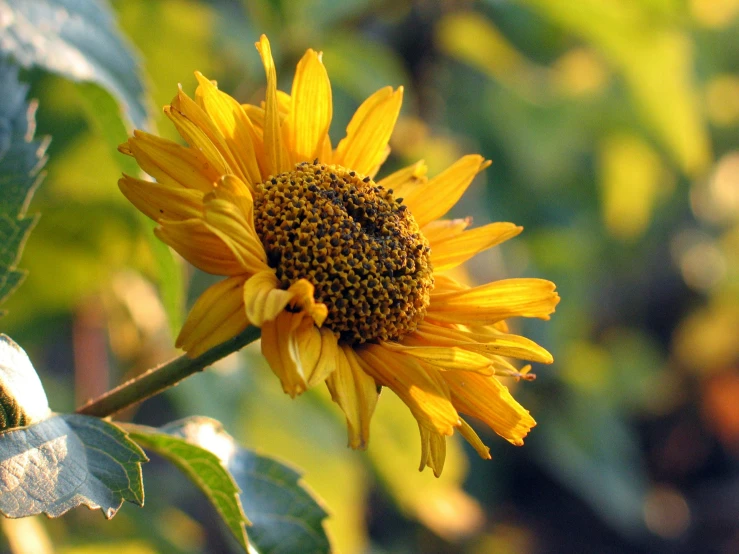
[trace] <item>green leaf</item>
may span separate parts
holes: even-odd
[[[3,431],[0,435],[0,512],[7,517],[24,517],[43,513],[51,517],[58,517],[70,509],[82,505],[102,510],[106,518],[112,518],[125,500],[144,506],[143,484],[140,463],[148,460],[142,450],[118,427],[101,419],[74,414],[52,415],[44,389],[26,353],[6,335],[0,335],[0,416]]]
[[[54,415],[31,426],[14,429],[0,434],[0,513],[11,518],[24,517],[43,513],[50,517],[57,517],[82,504],[91,509],[101,509],[107,519],[112,518],[125,500],[143,507],[144,497],[141,462],[148,461],[142,450],[117,426],[97,418],[73,414]]]
[[[0,59],[0,305],[24,279],[25,272],[16,268],[26,240],[36,221],[36,216],[26,216],[26,212],[34,191],[44,176],[39,173],[46,160],[44,154],[49,140],[33,141],[35,126],[35,104],[25,101],[28,87],[18,81],[18,68],[6,60]]]
[[[328,513],[305,485],[300,482],[301,474],[293,469],[269,457],[260,455],[237,444],[231,436],[224,431],[220,422],[204,417],[192,417],[164,426],[160,431],[170,436],[180,437],[189,444],[213,453],[230,474],[241,490],[240,499],[251,522],[249,529],[250,543],[262,554],[272,554],[292,552],[311,553],[325,553],[331,551],[331,546],[322,523]],[[132,436],[139,441],[139,436],[132,431]]]
[[[126,115],[137,128],[148,128],[150,112],[138,63],[127,41],[119,31],[107,2],[100,0],[0,0],[0,18],[4,23],[0,51],[10,54],[24,67],[37,66],[75,81],[96,82],[110,92],[124,107]]]
[[[192,443],[175,434],[170,434],[171,430],[165,427],[160,431],[142,426],[128,426],[130,435],[143,446],[163,456],[175,465],[200,488],[214,506],[235,538],[245,551],[249,550],[246,526],[249,523],[244,513],[239,497],[239,489],[234,480],[222,463],[218,456],[207,449]]]

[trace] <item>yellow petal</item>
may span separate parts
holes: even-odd
[[[423,234],[427,239],[433,248],[435,244],[458,237],[464,230],[472,224],[472,217],[468,217],[459,219],[447,220],[439,219],[431,222],[424,226],[422,230]]]
[[[338,346],[336,337],[329,331],[324,329],[319,330],[314,324],[311,317],[304,312],[294,313],[283,311],[272,321],[265,322],[262,327],[262,352],[275,373],[280,379],[284,392],[293,397],[324,381],[337,367]]]
[[[448,275],[442,274],[434,275],[434,287],[433,292],[437,294],[452,292],[460,292],[469,290],[469,286],[460,283]]]
[[[509,279],[497,281],[481,286],[453,292],[432,293],[427,315],[429,319],[439,322],[457,323],[464,325],[487,325],[512,317],[533,317],[547,320],[559,301],[554,284],[548,281],[539,279]]]
[[[328,329],[324,327],[319,330],[321,341],[320,351],[321,351],[320,357],[312,373],[308,378],[308,386],[311,387],[326,380],[331,373],[336,369],[338,363],[339,349],[337,337]]]
[[[265,102],[262,102],[260,106],[249,104],[241,104],[250,120],[258,136],[263,137],[265,117]],[[276,94],[278,107],[278,113],[282,126],[289,115],[291,102],[292,102],[290,95],[278,89]]]
[[[410,210],[420,227],[424,226],[430,222],[439,218],[448,212],[461,197],[476,175],[490,165],[491,162],[478,155],[468,155],[463,157],[446,170],[429,181],[425,186],[417,188],[404,198],[404,202]]]
[[[202,153],[218,175],[224,175],[233,172],[232,165],[226,160],[221,152],[213,142],[200,127],[181,112],[171,106],[164,106],[164,112],[172,122],[184,140],[194,149]]]
[[[480,438],[471,426],[461,417],[461,424],[458,430],[461,434],[476,451],[482,459],[491,459],[490,450],[481,440]]]
[[[291,305],[299,307],[309,315],[317,326],[321,326],[325,320],[328,314],[327,306],[322,303],[316,303],[314,297],[314,287],[310,282],[305,279],[300,279],[289,287],[288,291],[292,296]]]
[[[492,223],[469,231],[465,231],[453,238],[431,244],[431,262],[435,271],[445,271],[461,264],[480,252],[503,242],[519,234],[524,229],[511,223]]]
[[[250,186],[261,182],[263,178],[259,164],[259,155],[264,155],[262,145],[246,112],[238,102],[227,94],[220,91],[215,84],[206,78],[201,73],[195,72],[196,77],[199,83],[197,97],[205,111],[211,119],[223,138],[227,151],[226,155],[236,174],[244,180]]]
[[[523,439],[536,423],[530,415],[510,394],[507,388],[494,377],[485,376],[470,372],[446,372],[441,375],[449,385],[454,406],[461,412],[480,419],[499,435],[513,444],[522,445]]]
[[[243,287],[245,279],[243,276],[230,277],[211,286],[202,293],[191,310],[176,341],[176,346],[185,350],[190,357],[196,357],[213,347],[235,336],[246,328],[248,324],[243,303]]]
[[[264,143],[267,161],[267,170],[269,174],[276,175],[291,169],[282,143],[280,119],[278,109],[276,68],[272,56],[270,44],[266,36],[262,35],[256,45],[261,57],[265,70],[267,82],[265,108],[264,137]]]
[[[353,350],[347,346],[339,346],[336,351],[336,368],[325,380],[333,400],[337,403],[345,414],[348,430],[349,446],[355,449],[365,449],[368,443],[370,422],[379,396],[377,385],[374,379],[363,370],[359,360]]]
[[[421,459],[419,471],[423,471],[426,466],[430,467],[437,478],[441,476],[446,456],[446,438],[445,436],[430,430],[419,424],[419,429],[421,437]]]
[[[306,378],[306,369],[311,372],[317,361],[320,351],[315,352],[315,344],[310,346],[311,331],[315,328],[311,320],[301,313],[292,313],[283,311],[274,320],[263,322],[261,338],[262,352],[270,366],[281,382],[284,392],[292,397],[300,394],[307,389]],[[308,346],[301,350],[300,344]],[[320,336],[317,343],[320,345]]]
[[[419,361],[410,356],[388,350],[380,345],[370,344],[359,349],[357,353],[363,362],[364,369],[380,384],[387,386],[397,394],[410,409],[419,424],[444,435],[452,435],[454,426],[459,424],[458,415],[451,402],[448,388],[439,371],[421,365]]]
[[[276,318],[278,314],[288,306],[298,307],[313,319],[314,323],[318,326],[322,325],[327,315],[327,308],[325,304],[315,302],[313,285],[305,279],[301,279],[294,283],[286,290],[279,289],[279,282],[273,270],[269,269],[258,273],[251,277],[247,282],[244,289],[244,296],[247,316],[253,325],[261,327],[265,321],[270,321]]]
[[[253,196],[249,187],[240,179],[232,175],[224,175],[217,184],[217,186],[211,194],[218,198],[222,198],[227,200],[237,206],[252,228],[254,224],[253,205]]]
[[[201,103],[197,103],[185,93],[179,84],[177,94],[173,99],[170,106],[165,106],[165,112],[175,124],[182,137],[192,146],[197,148],[197,144],[191,143],[191,132],[186,128],[181,127],[178,123],[184,120],[188,121],[210,140],[212,145],[220,154],[226,165],[235,168],[234,161],[222,134],[211,117],[207,113]]]
[[[488,328],[485,334],[462,329],[457,329],[435,325],[425,320],[420,324],[415,332],[404,339],[404,343],[408,342],[413,345],[435,345],[439,347],[457,347],[489,355],[504,356],[544,363],[553,363],[553,358],[548,351],[525,337],[502,332]]]
[[[347,136],[340,141],[334,154],[334,163],[338,164],[362,174],[368,175],[380,162],[386,154],[385,150],[399,114],[402,101],[403,88],[399,87],[395,92],[391,87],[385,87],[372,95],[358,108],[347,128]]]
[[[202,215],[204,194],[200,190],[187,189],[177,185],[171,185],[138,179],[125,175],[118,182],[119,188],[126,198],[148,217],[156,221],[161,219],[176,220],[191,219]]]
[[[316,156],[322,163],[329,164],[333,164],[333,152],[330,138],[328,132],[324,137],[323,141],[316,155]]]
[[[393,190],[394,195],[396,199],[401,199],[410,194],[417,188],[427,183],[427,167],[424,161],[422,160],[412,165],[397,171],[377,182],[377,184],[387,189]]]
[[[279,313],[283,311],[292,298],[291,294],[284,290],[279,289],[279,282],[273,270],[266,270],[256,274],[249,278],[244,287],[244,300],[247,317],[255,326],[262,327],[265,321],[270,321],[275,319]]]
[[[262,271],[270,270],[266,260],[266,253],[253,225],[253,219],[247,197],[235,197],[228,191],[220,188],[206,196],[204,204],[204,215],[206,227],[226,244],[243,268],[245,273],[253,274]],[[248,210],[247,214],[243,213],[244,208]],[[241,205],[237,204],[237,199],[241,201]]]
[[[390,145],[385,147],[378,156],[375,161],[375,165],[369,169],[366,173],[366,175],[373,179],[374,179],[376,175],[389,156],[391,151]]]
[[[390,342],[381,342],[382,346],[389,350],[396,351],[421,360],[442,370],[476,371],[490,375],[493,373],[490,360],[484,356],[475,352],[454,346],[415,346]]]
[[[324,145],[324,139],[328,132],[332,116],[332,98],[330,82],[325,68],[321,61],[321,55],[309,48],[298,64],[292,86],[290,111],[286,124],[288,141],[292,164],[304,161],[311,161],[318,156]]]
[[[136,130],[133,137],[129,138],[128,147],[141,168],[162,184],[177,185],[205,192],[212,190],[214,184],[221,176],[208,161],[203,154],[192,148],[187,148],[165,139],[140,131]]]
[[[239,275],[244,273],[244,269],[235,257],[229,247],[217,236],[210,231],[201,219],[190,219],[181,221],[160,220],[161,226],[154,230],[157,237],[174,249],[189,262],[205,272],[218,275]]]

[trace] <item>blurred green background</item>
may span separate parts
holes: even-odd
[[[539,422],[523,448],[514,448],[478,426],[494,457],[483,463],[467,446],[453,440],[442,478],[417,471],[420,448],[415,422],[405,407],[389,393],[380,400],[367,453],[347,450],[343,418],[322,389],[290,401],[254,347],[126,414],[126,418],[155,425],[194,413],[218,418],[243,443],[297,465],[332,513],[327,525],[338,552],[350,553],[739,552],[739,0],[485,0],[341,0],[119,0],[111,3],[119,26],[134,46],[148,81],[154,128],[166,137],[176,137],[160,108],[174,97],[179,83],[192,94],[198,69],[242,103],[262,100],[265,75],[253,43],[265,32],[273,44],[281,90],[289,90],[295,64],[307,47],[323,51],[334,94],[334,143],[361,101],[383,85],[405,86],[404,108],[391,143],[393,152],[382,173],[425,158],[433,175],[464,153],[480,153],[494,162],[454,210],[455,216],[473,215],[477,224],[507,220],[525,226],[523,235],[468,264],[470,281],[519,276],[548,278],[557,283],[562,300],[551,322],[526,322],[517,329],[554,353],[555,365],[535,368],[538,380],[516,387],[515,394]],[[37,135],[52,135],[47,176],[30,208],[42,215],[19,264],[31,274],[8,303],[2,329],[28,351],[48,390],[52,409],[64,411],[175,354],[165,308],[183,310],[211,280],[182,264],[164,269],[151,249],[150,230],[115,186],[125,161],[110,146],[127,138],[109,96],[36,70],[23,73],[39,103]],[[37,519],[3,523],[6,536],[36,532],[59,552],[225,552],[234,547],[205,498],[170,466],[156,458],[144,467],[147,496],[144,510],[127,505],[113,521],[79,508],[58,521]],[[187,291],[181,298],[175,285],[180,272]],[[170,271],[163,301],[157,284]]]

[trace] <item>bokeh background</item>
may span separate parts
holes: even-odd
[[[118,24],[139,53],[158,132],[176,138],[160,107],[171,100],[179,83],[192,94],[198,69],[243,103],[263,99],[264,74],[253,43],[265,32],[273,44],[281,90],[289,90],[295,64],[308,46],[322,51],[335,94],[332,136],[337,141],[358,103],[383,85],[405,86],[404,109],[391,143],[393,152],[382,173],[424,158],[434,175],[464,153],[479,153],[494,161],[452,214],[474,215],[476,224],[508,220],[525,226],[523,235],[468,264],[470,283],[508,276],[544,277],[556,282],[563,300],[550,322],[521,322],[519,330],[554,352],[555,365],[534,367],[538,380],[515,386],[515,394],[539,422],[523,448],[515,448],[478,426],[494,457],[485,463],[460,441],[453,440],[442,478],[418,472],[419,442],[414,419],[390,393],[381,397],[367,453],[347,450],[343,418],[322,389],[290,401],[253,347],[125,415],[129,419],[155,425],[193,414],[216,417],[240,442],[295,464],[332,513],[327,525],[338,552],[379,553],[739,552],[739,0],[446,0],[118,0],[111,3]],[[164,306],[184,308],[212,281],[182,264],[183,294],[159,293],[162,274],[145,225],[116,188],[122,162],[109,147],[110,134],[124,142],[125,130],[111,123],[112,102],[61,78],[33,70],[23,74],[39,102],[37,134],[52,136],[47,175],[30,208],[43,214],[19,264],[31,274],[7,305],[2,328],[28,351],[46,386],[53,410],[66,411],[128,377],[176,354]],[[6,534],[32,533],[64,553],[109,552],[223,553],[234,547],[205,498],[171,466],[156,458],[145,466],[146,508],[124,507],[112,522],[81,508],[58,520],[33,519],[3,524]]]

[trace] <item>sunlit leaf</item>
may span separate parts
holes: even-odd
[[[102,510],[106,518],[112,518],[126,499],[143,507],[144,495],[140,463],[148,460],[143,452],[121,429],[101,419],[73,414],[51,415],[46,394],[26,353],[6,335],[0,335],[0,415],[3,431],[0,435],[0,512],[7,517],[24,517],[43,513],[51,517],[57,517],[80,505]]]
[[[33,141],[35,126],[35,104],[26,102],[27,86],[18,82],[18,68],[7,61],[0,59],[0,304],[6,299],[25,277],[25,272],[16,268],[26,240],[36,221],[36,217],[25,215],[34,191],[43,176],[39,172],[46,160],[44,155],[48,141]]]
[[[48,417],[51,414],[45,392],[36,372],[24,350],[6,335],[0,333],[0,431],[23,426],[38,422]]]
[[[14,429],[0,434],[0,513],[8,517],[24,517],[43,513],[51,517],[58,517],[71,509],[82,505],[92,509],[101,509],[106,518],[112,518],[125,500],[143,507],[144,495],[140,463],[148,461],[140,448],[118,427],[101,419],[73,414],[63,414],[53,416],[31,426]]]
[[[4,23],[0,51],[10,54],[24,67],[36,66],[76,81],[96,82],[114,95],[124,108],[128,118],[137,128],[146,128],[149,120],[149,110],[138,62],[125,39],[118,29],[112,13],[106,2],[93,0],[0,0],[0,18]]]

